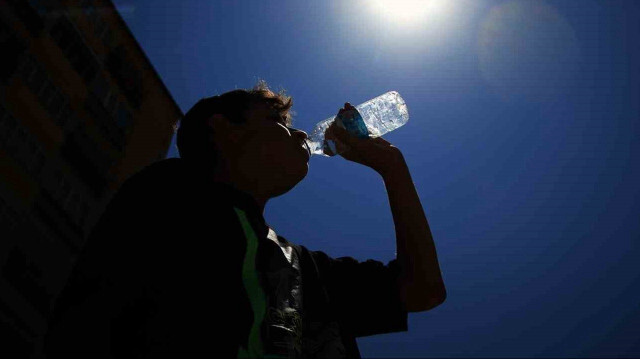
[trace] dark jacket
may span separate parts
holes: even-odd
[[[321,355],[359,357],[355,337],[407,330],[407,314],[398,299],[395,280],[399,272],[395,259],[387,265],[377,261],[359,262],[350,257],[336,258],[289,242],[267,225],[253,198],[229,185],[208,181],[196,167],[174,158],[152,164],[126,181],[112,200],[91,234],[66,286],[56,301],[44,347],[47,356],[115,357],[146,356],[206,356],[227,357],[273,355],[314,357]]]

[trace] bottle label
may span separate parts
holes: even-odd
[[[337,124],[346,129],[350,133],[355,136],[359,138],[369,138],[369,132],[361,115],[355,108],[341,112],[336,118]]]

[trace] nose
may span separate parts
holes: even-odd
[[[311,149],[308,147],[310,146],[308,142],[307,143],[308,136],[306,132],[304,131],[293,128],[290,128],[291,132],[294,137],[298,138],[302,146],[311,154]]]

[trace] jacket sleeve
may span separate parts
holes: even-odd
[[[320,278],[326,287],[332,309],[337,315],[342,327],[356,337],[360,337],[393,332],[407,331],[407,312],[402,305],[396,280],[399,274],[399,269],[395,258],[386,265],[379,261],[371,260],[360,262],[351,257],[332,258],[322,251],[310,251],[311,255],[318,269]]]

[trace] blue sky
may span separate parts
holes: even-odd
[[[640,266],[634,264],[640,253],[640,174],[637,163],[640,86],[640,1],[560,1],[424,0],[403,13],[400,1],[227,1],[115,0],[116,5],[184,113],[200,98],[252,85],[264,78],[274,89],[285,88],[294,99],[295,126],[309,132],[314,124],[334,114],[347,100],[355,105],[394,89],[407,101],[410,117],[408,124],[383,136],[403,152],[432,229],[448,293],[447,302],[432,311],[410,314],[409,331],[357,339],[363,356],[446,357],[640,357]],[[383,181],[373,170],[342,159],[313,156],[307,178],[290,192],[268,202],[265,217],[278,233],[289,240],[332,255],[388,261],[394,257],[395,233]],[[173,143],[167,157],[179,156]]]

